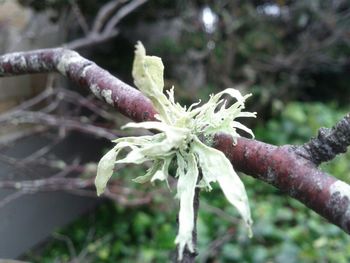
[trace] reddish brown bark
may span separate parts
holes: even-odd
[[[347,116],[327,135],[314,139],[302,146],[284,146],[278,147],[257,141],[243,138],[239,139],[237,145],[233,146],[230,136],[226,134],[216,134],[213,146],[225,153],[236,169],[271,184],[300,201],[350,234],[350,186],[319,170],[317,166],[320,162],[332,159],[334,155],[344,151],[350,142],[350,124]],[[113,106],[120,112],[136,121],[154,120],[155,111],[150,101],[138,91],[115,77],[92,62],[80,56],[75,52],[62,49],[49,49],[22,53],[9,54],[0,57],[0,76],[6,76],[57,71],[66,76],[75,83],[82,87],[87,87],[97,96]],[[330,149],[327,155],[323,154],[323,149]]]
[[[95,63],[80,56],[77,52],[65,49],[58,48],[54,49],[39,50],[31,52],[21,52],[9,54],[0,57],[0,76],[9,76],[34,73],[55,72],[59,72],[81,87],[88,88],[98,97],[114,107],[120,112],[126,116],[136,121],[154,120],[155,111],[149,99],[142,94],[142,93],[116,78],[107,71],[99,67]]]
[[[329,190],[335,183],[340,181],[333,177],[317,169],[316,165],[301,156],[295,151],[296,147],[287,145],[279,147],[254,140],[243,138],[238,139],[237,145],[234,145],[230,135],[224,134],[217,134],[214,140],[213,146],[223,152],[229,158],[236,170],[243,172],[268,183],[276,187],[282,191],[297,199],[313,210],[341,228],[348,233],[350,233],[350,218],[348,213],[348,209],[350,204],[348,196],[344,196],[344,193]]]

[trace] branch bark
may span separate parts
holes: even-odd
[[[350,233],[350,186],[343,182],[317,169],[317,165],[321,162],[332,159],[334,155],[344,151],[350,140],[350,129],[349,115],[339,122],[327,136],[322,136],[314,139],[302,146],[295,146],[287,145],[278,147],[254,140],[240,138],[234,147],[230,135],[224,134],[217,134],[214,139],[213,146],[226,154],[233,164],[236,170],[243,172],[273,185],[301,202],[344,230],[345,232]],[[0,77],[32,73],[59,72],[81,87],[88,88],[98,97],[111,105],[117,110],[135,121],[155,120],[154,116],[156,113],[149,99],[135,89],[120,80],[90,61],[82,57],[76,52],[63,49],[48,49],[42,50],[9,54],[0,56]],[[324,147],[332,154],[323,155]],[[332,150],[328,150],[328,145]]]
[[[350,144],[350,113],[349,113],[331,129],[325,128],[319,129],[318,136],[312,139],[298,148],[297,151],[300,155],[317,165],[321,164],[322,162],[326,162],[331,160],[337,155],[341,153],[345,153],[347,150],[347,148]]]

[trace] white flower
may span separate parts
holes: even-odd
[[[155,117],[160,121],[135,123],[129,123],[122,128],[140,128],[157,130],[160,132],[152,136],[126,137],[115,140],[116,146],[111,150],[100,160],[95,181],[98,196],[103,192],[109,179],[113,173],[115,163],[132,163],[139,164],[149,160],[154,163],[144,176],[137,177],[134,181],[141,183],[158,180],[168,182],[168,169],[171,161],[175,160],[177,164],[176,176],[178,180],[176,197],[180,199],[179,224],[179,230],[175,242],[179,247],[179,259],[181,260],[185,247],[194,252],[192,241],[192,233],[194,225],[194,214],[193,201],[196,187],[204,187],[210,191],[212,182],[218,182],[227,199],[240,213],[250,232],[252,222],[247,195],[243,184],[230,163],[223,153],[206,145],[199,140],[198,136],[203,135],[207,137],[213,136],[217,132],[224,132],[231,135],[235,143],[239,135],[236,129],[242,130],[253,136],[253,131],[233,119],[240,117],[256,117],[256,113],[243,112],[245,100],[251,95],[242,96],[239,91],[231,88],[210,97],[209,101],[201,106],[197,102],[187,109],[174,101],[174,89],[168,90],[168,97],[164,95],[163,90],[164,85],[163,76],[164,67],[160,58],[152,56],[147,56],[143,45],[139,42],[136,47],[133,69],[133,75],[135,84],[152,102],[159,114]],[[117,160],[119,152],[126,147],[131,149],[124,159]],[[237,100],[234,104],[227,106],[223,95],[227,95]],[[203,178],[198,183],[198,164],[201,168]]]

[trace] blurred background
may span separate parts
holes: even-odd
[[[63,46],[74,49],[129,84],[132,84],[131,70],[135,42],[141,40],[150,54],[162,57],[165,67],[166,89],[174,85],[176,99],[187,105],[200,99],[206,101],[210,94],[231,87],[238,89],[244,94],[253,93],[246,110],[258,112],[258,118],[247,123],[253,130],[258,140],[278,145],[303,143],[315,135],[320,127],[331,127],[349,111],[350,55],[350,2],[346,0],[269,1],[237,0],[196,1],[136,0],[0,0],[0,54],[41,48]],[[130,180],[143,174],[148,167],[142,166],[119,167],[104,197],[97,200],[93,184],[97,161],[111,145],[110,140],[117,136],[126,136],[126,132],[118,129],[128,120],[84,90],[78,88],[56,74],[34,75],[0,79],[0,237],[0,258],[18,258],[32,262],[167,262],[174,253],[177,202],[164,184],[138,185]],[[249,196],[254,224],[254,237],[249,239],[236,211],[228,204],[218,187],[209,193],[202,193],[198,225],[198,262],[350,262],[350,237],[341,230],[283,193],[261,181],[242,175]],[[350,184],[350,154],[345,154],[322,166],[324,170]]]

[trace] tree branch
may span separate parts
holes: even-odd
[[[81,57],[77,52],[60,48],[55,49],[46,49],[29,52],[18,52],[0,56],[0,77],[35,73],[58,72],[65,76],[80,87],[87,88],[96,96],[112,106],[117,110],[126,116],[136,121],[154,120],[155,111],[149,99],[145,97],[142,93],[116,78],[107,71],[99,67],[93,62]]]
[[[343,182],[317,169],[317,165],[323,161],[331,159],[333,155],[344,151],[349,142],[349,115],[343,120],[337,124],[329,134],[312,140],[301,147],[312,150],[301,151],[299,146],[284,146],[278,147],[253,140],[242,138],[238,139],[238,143],[234,146],[230,135],[224,134],[217,134],[214,139],[213,146],[225,153],[236,169],[273,185],[306,205],[350,234],[350,186]],[[136,121],[155,120],[154,116],[156,113],[149,99],[135,89],[121,81],[92,62],[82,57],[78,53],[63,49],[47,49],[36,51],[8,54],[0,57],[0,77],[5,76],[54,71],[59,72],[81,87],[87,87],[98,97],[103,100],[128,117]],[[323,145],[329,145],[333,150],[327,150],[327,155],[323,154]],[[318,156],[328,156],[326,157],[313,157]],[[343,144],[343,148],[338,146]]]
[[[347,148],[350,144],[350,113],[349,113],[331,129],[323,128],[319,129],[317,138],[313,138],[308,142],[299,147],[297,151],[300,155],[309,160],[317,165],[321,164],[322,162],[326,162],[331,160],[337,155],[341,153],[345,153],[347,150]]]

